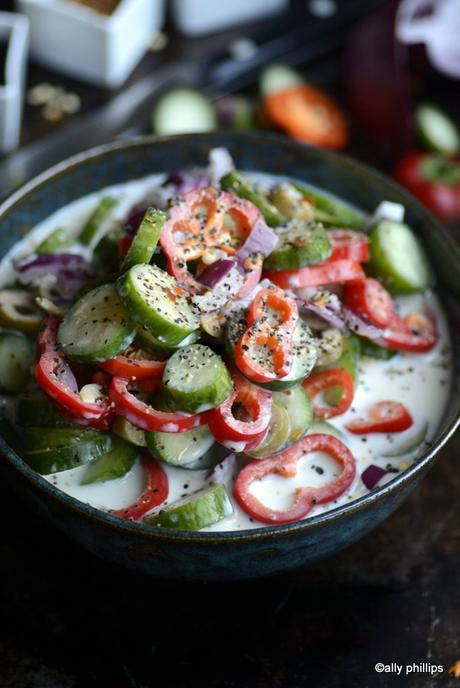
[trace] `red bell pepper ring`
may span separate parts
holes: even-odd
[[[366,276],[362,267],[358,262],[346,259],[339,259],[341,260],[327,261],[320,264],[302,268],[276,271],[270,271],[264,272],[263,276],[271,281],[278,286],[284,289],[291,289],[307,287],[323,286],[329,284],[340,284],[351,280],[364,279]]]
[[[394,172],[395,178],[412,193],[439,218],[449,221],[460,219],[460,162],[459,158],[423,152],[412,152],[404,157],[396,166]]]
[[[126,508],[110,511],[111,514],[119,517],[125,520],[138,521],[148,512],[165,501],[168,496],[169,490],[169,484],[167,475],[159,463],[151,456],[144,454],[141,458],[141,463],[147,473],[147,483],[143,492],[139,497],[134,504]]]
[[[260,218],[260,213],[253,204],[230,193],[211,188],[192,190],[180,198],[177,205],[170,209],[169,218],[162,230],[160,238],[160,245],[167,258],[168,272],[187,287],[191,293],[199,293],[207,289],[192,276],[187,267],[188,262],[199,258],[210,249],[219,249],[231,256],[236,254],[254,225]]]
[[[208,426],[217,441],[221,443],[228,442],[246,442],[253,446],[257,446],[264,438],[271,419],[272,403],[272,393],[252,384],[240,375],[234,374],[233,378],[235,390],[221,405],[209,411],[207,417]],[[235,403],[241,405],[251,420],[240,420],[234,414]]]
[[[128,388],[130,381],[124,378],[113,377],[109,391],[109,398],[113,405],[115,414],[124,416],[135,426],[143,430],[173,433],[181,433],[198,427],[207,423],[206,413],[192,415],[179,412],[164,412],[155,409],[132,394]]]
[[[369,408],[367,418],[357,419],[351,422],[346,425],[346,429],[355,434],[384,433],[390,433],[403,432],[412,426],[413,420],[409,412],[402,403],[393,401],[382,401],[373,405]]]
[[[328,235],[332,245],[332,252],[328,262],[345,259],[361,263],[367,262],[370,258],[369,245],[369,241],[366,235],[361,232],[343,229],[329,229]]]
[[[79,395],[78,388],[75,378],[63,355],[58,352],[50,350],[41,355],[35,369],[36,381],[46,395],[56,403],[60,411],[77,423],[85,425],[90,425],[99,429],[104,429],[108,427],[112,411],[107,396],[103,395],[95,402],[84,402]]]
[[[426,315],[421,313],[411,313],[403,318],[396,316],[388,327],[383,332],[381,338],[375,341],[380,345],[387,348],[417,353],[422,353],[430,351],[436,344],[439,338],[435,320],[431,313]]]
[[[318,419],[328,419],[345,413],[351,405],[354,397],[354,389],[353,380],[350,374],[346,370],[339,368],[320,371],[312,374],[304,381],[303,386],[309,397],[313,400],[320,393],[326,390],[339,387],[343,390],[339,404],[336,406],[322,406],[316,403],[313,406],[314,417]]]
[[[291,447],[281,453],[265,459],[253,461],[245,466],[239,473],[234,486],[234,497],[243,510],[252,517],[261,522],[269,524],[283,524],[301,519],[308,515],[315,506],[328,503],[338,498],[351,484],[355,476],[356,470],[355,459],[347,447],[339,440],[331,435],[325,434],[312,434],[304,437]],[[303,487],[295,489],[295,499],[293,505],[284,511],[275,510],[266,506],[249,491],[252,483],[263,479],[266,475],[275,474],[287,478],[293,477],[297,474],[298,461],[310,452],[325,452],[342,466],[342,471],[337,479],[319,488]]]
[[[249,307],[247,318],[247,329],[237,343],[235,349],[235,361],[240,371],[255,382],[266,382],[284,377],[289,374],[292,364],[292,339],[298,319],[298,308],[294,299],[285,295],[283,291],[272,285],[259,291]],[[270,352],[271,360],[270,369],[259,362],[258,356],[254,354],[254,348],[261,347]]]
[[[146,357],[146,353],[134,347],[129,347],[128,351],[98,365],[100,368],[115,377],[122,377],[134,381],[155,379],[162,376],[166,363],[164,360],[158,360]]]
[[[363,280],[349,282],[344,285],[343,297],[343,301],[346,306],[372,324],[377,327],[384,328],[388,327],[394,320],[396,316],[396,306],[394,301],[389,292],[375,279],[371,278],[367,278]]]

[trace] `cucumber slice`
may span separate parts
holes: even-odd
[[[290,418],[286,408],[273,402],[272,407],[272,414],[268,434],[260,445],[256,448],[247,452],[248,456],[255,458],[262,459],[277,453],[285,448],[290,436],[291,430]]]
[[[173,347],[172,346],[168,347],[157,339],[149,330],[143,327],[140,327],[137,332],[136,341],[141,348],[161,358],[167,358],[180,348],[194,343],[198,341],[200,337],[200,330],[195,330],[183,340]]]
[[[197,531],[217,523],[233,513],[233,508],[229,497],[223,484],[217,484],[209,488],[198,491],[168,507],[155,512],[145,517],[144,522],[151,526],[155,526],[192,531]]]
[[[377,359],[382,360],[389,360],[394,357],[397,353],[397,351],[382,347],[372,341],[362,338],[361,341],[361,348],[362,356],[366,356]]]
[[[201,344],[194,344],[180,349],[171,356],[166,365],[163,375],[163,382],[167,399],[175,408],[193,413],[215,407],[222,403],[232,393],[233,385],[231,377],[221,357],[208,347]]]
[[[359,381],[359,373],[358,366],[361,356],[361,340],[356,336],[352,334],[343,338],[342,347],[342,354],[335,362],[330,365],[317,368],[320,370],[334,369],[338,368],[343,369],[351,375],[355,388]],[[330,388],[324,392],[324,398],[327,403],[332,406],[338,405],[342,397],[343,391],[340,387]]]
[[[236,171],[231,171],[221,178],[220,183],[223,189],[233,193],[252,202],[261,212],[269,226],[276,226],[282,224],[284,219],[276,207],[271,204],[268,199],[255,191],[250,182],[245,179]]]
[[[186,133],[196,133],[213,131],[217,125],[214,109],[210,102],[198,91],[187,88],[176,88],[162,95],[157,102],[152,115],[152,128],[155,134],[166,135]]]
[[[112,424],[111,431],[121,438],[134,445],[140,447],[146,447],[147,445],[145,435],[145,431],[138,428],[133,425],[125,418],[121,416],[116,416],[116,417]]]
[[[117,204],[117,200],[109,195],[101,199],[85,224],[80,235],[79,239],[82,244],[87,245],[91,244],[98,233],[100,228],[107,218],[113,207]]]
[[[303,195],[292,183],[284,182],[273,187],[270,192],[269,199],[276,207],[286,219],[295,219],[309,221],[313,219],[314,215],[314,207],[309,201],[308,203]]]
[[[287,411],[290,423],[290,430],[284,448],[292,445],[305,435],[312,424],[313,420],[313,410],[311,400],[305,391],[302,386],[298,386],[279,392],[274,392],[272,398],[274,403],[278,406],[283,408]]]
[[[23,390],[31,377],[31,369],[34,359],[32,347],[31,343],[22,333],[2,331],[0,334],[0,391],[9,394],[16,394]]]
[[[372,228],[370,235],[370,243],[371,261],[367,264],[370,272],[379,278],[387,288],[396,293],[407,293],[423,291],[433,284],[433,275],[426,257],[422,248],[411,229],[407,225],[388,220],[383,220]]]
[[[366,225],[366,217],[341,201],[335,198],[321,194],[314,188],[304,183],[294,182],[293,186],[314,203],[314,218],[324,224],[342,228],[347,228],[359,230],[363,230]]]
[[[215,442],[214,438],[209,430],[208,426],[204,425],[195,429],[181,433],[146,432],[146,437],[147,445],[152,455],[159,460],[170,465],[185,468],[190,464],[196,463],[199,459],[205,455]]]
[[[133,266],[142,263],[149,263],[154,253],[164,224],[166,220],[166,214],[162,211],[156,210],[153,208],[148,208],[135,235],[131,245],[125,257],[121,266],[121,272],[125,272]]]
[[[447,154],[457,154],[460,150],[460,133],[454,122],[443,112],[439,108],[432,104],[425,103],[420,105],[416,108],[415,115],[416,127],[420,138],[424,145],[436,152]]]
[[[262,97],[265,97],[271,93],[287,89],[300,84],[304,83],[302,76],[290,67],[283,65],[270,65],[262,71],[259,82],[259,86]]]
[[[330,256],[332,249],[328,234],[323,224],[313,221],[292,220],[277,228],[278,242],[275,248],[264,260],[264,268],[270,270],[277,270],[301,268],[307,266],[317,264],[325,260]]]
[[[104,235],[96,245],[93,251],[93,265],[96,270],[101,270],[105,273],[110,272],[118,272],[120,260],[119,251],[119,240],[123,235],[123,230],[116,228]],[[97,279],[102,279],[102,276]],[[107,281],[114,281],[111,279]]]
[[[309,429],[308,434],[329,434],[335,437],[341,441],[346,443],[346,436],[343,432],[339,430],[329,422],[320,420],[316,420]]]
[[[112,449],[100,458],[90,464],[86,470],[80,482],[83,485],[99,482],[104,482],[122,477],[130,471],[135,462],[138,452],[136,447],[118,437],[112,436]]]
[[[44,428],[50,427],[75,428],[76,425],[60,414],[54,405],[46,396],[38,394],[29,394],[21,397],[18,402],[16,414],[16,421],[18,425],[26,427],[33,426]]]
[[[199,320],[192,310],[185,294],[175,279],[156,266],[143,264],[134,266],[117,280],[117,288],[120,298],[134,320],[139,324],[151,331],[155,338],[167,346],[176,346],[186,337],[199,328]]]
[[[108,284],[96,288],[80,298],[68,312],[59,327],[57,343],[59,347],[67,357],[73,360],[84,363],[94,363],[108,360],[127,348],[132,342],[136,334],[136,330],[125,309],[121,303],[113,284]]]
[[[15,289],[2,289],[0,292],[0,326],[13,329],[18,330],[27,334],[34,334],[38,330],[44,314],[37,308],[33,293],[25,290]]]
[[[71,469],[93,461],[109,451],[112,443],[101,443],[89,442],[53,449],[24,452],[23,457],[24,461],[40,474],[47,475]]]
[[[35,254],[54,253],[70,245],[73,241],[73,234],[68,229],[58,228],[52,232],[39,244],[35,250]]]
[[[74,428],[50,428],[44,431],[43,427],[27,427],[23,429],[23,439],[25,451],[32,451],[51,450],[76,446],[76,445],[92,443],[96,445],[102,445],[105,451],[109,451],[111,447],[111,439],[109,435],[95,430],[88,429],[82,426]]]
[[[403,456],[417,449],[425,440],[428,430],[428,423],[425,423],[419,431],[411,437],[407,439],[393,449],[382,453],[381,456],[391,458]]]

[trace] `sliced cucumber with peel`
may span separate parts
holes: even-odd
[[[340,228],[347,228],[361,230],[365,228],[367,220],[365,216],[341,201],[331,196],[325,195],[321,193],[314,188],[305,183],[296,182],[292,185],[313,203],[313,211],[314,219],[328,225]]]
[[[194,343],[198,341],[200,336],[200,330],[195,330],[192,332],[175,346],[168,346],[159,341],[151,332],[151,331],[143,327],[139,327],[137,331],[136,340],[140,347],[141,348],[154,354],[160,358],[167,358],[180,348]]]
[[[232,503],[223,484],[218,484],[196,492],[187,497],[182,499],[167,507],[153,513],[144,518],[144,522],[148,525],[172,529],[178,529],[192,531],[197,531],[210,526],[222,520],[233,513]]]
[[[58,427],[71,428],[75,428],[76,425],[60,414],[56,407],[45,395],[37,393],[25,394],[19,398],[16,411],[16,421],[18,425],[26,427],[33,426],[44,428],[53,428]]]
[[[155,134],[168,135],[186,133],[196,133],[213,131],[217,125],[216,116],[212,104],[197,90],[186,88],[175,88],[162,95],[157,102],[152,115],[152,128]]]
[[[329,422],[321,420],[315,420],[308,432],[308,434],[329,434],[335,437],[341,441],[346,443],[346,435]]]
[[[27,384],[30,378],[30,372],[34,359],[31,342],[21,332],[4,331],[0,331],[0,391],[9,394],[16,394],[23,390]]]
[[[290,446],[304,436],[312,424],[313,420],[313,409],[311,401],[308,395],[302,386],[298,386],[279,392],[274,392],[272,398],[274,404],[285,409],[288,415],[290,423],[289,434],[283,448]]]
[[[109,452],[112,447],[112,437],[106,433],[91,434],[91,436],[82,434],[78,440],[77,435],[72,439],[67,438],[68,444],[56,444],[55,440],[51,439],[49,444],[55,445],[23,452],[23,459],[40,474],[50,474],[71,469],[90,462]],[[28,446],[38,446],[38,433],[31,433],[27,440]],[[46,445],[46,439],[50,433],[46,433],[45,441],[40,444]],[[44,434],[41,427],[39,433]],[[31,427],[29,430],[38,430]],[[61,436],[61,441],[65,439]]]
[[[152,333],[154,337],[167,346],[177,346],[184,339],[199,328],[199,320],[190,307],[187,296],[176,280],[166,272],[154,265],[142,264],[134,266],[117,280],[117,291],[124,305],[139,326],[143,326]]]
[[[426,438],[428,430],[428,424],[426,421],[419,431],[403,441],[393,449],[382,452],[381,456],[388,458],[394,458],[403,456],[419,448]]]
[[[372,228],[369,236],[371,259],[367,266],[370,272],[381,280],[384,285],[391,291],[395,293],[408,293],[422,291],[433,285],[433,274],[422,247],[412,231],[407,225],[389,220],[383,220]]]
[[[194,344],[183,348],[175,352],[167,362],[163,375],[164,390],[168,402],[174,408],[192,413],[209,409],[218,406],[229,396],[233,388],[232,380],[227,368],[219,355],[205,345],[199,344]]]
[[[264,260],[264,269],[279,270],[300,268],[320,263],[327,259],[332,251],[330,239],[324,226],[320,223],[313,221],[290,220],[276,229],[276,233],[278,237],[278,242],[274,249]]]
[[[85,471],[80,483],[84,485],[100,482],[104,482],[122,477],[128,473],[134,465],[138,452],[137,448],[130,443],[116,436],[112,436],[112,447],[110,451],[91,463]]]
[[[136,334],[136,328],[120,300],[113,284],[108,284],[96,288],[79,299],[67,313],[59,328],[57,342],[63,353],[71,359],[83,363],[94,363],[108,360],[126,349],[132,342]]]
[[[290,418],[287,410],[284,406],[278,405],[274,402],[272,405],[272,413],[268,433],[260,445],[254,449],[246,453],[253,458],[262,459],[277,453],[285,448],[290,436],[291,428]]]
[[[146,447],[147,445],[145,435],[145,431],[132,425],[124,416],[116,416],[112,424],[111,429],[114,434],[132,444],[139,447]]]
[[[190,464],[193,465],[209,451],[215,441],[207,426],[204,425],[195,429],[181,433],[146,432],[146,437],[147,445],[152,455],[159,460],[170,465],[183,468],[187,468]],[[203,465],[203,469],[210,466]]]
[[[108,217],[113,207],[117,204],[117,200],[110,196],[106,196],[99,201],[96,207],[87,220],[83,228],[79,238],[80,242],[86,245],[91,244],[99,232],[99,230]]]
[[[58,228],[53,231],[36,247],[35,252],[37,254],[52,253],[59,251],[63,248],[69,246],[73,241],[73,232],[71,232],[67,229],[62,228]]]
[[[460,133],[458,128],[451,118],[436,106],[428,103],[424,103],[419,105],[416,109],[415,116],[417,131],[423,143],[430,149],[436,152],[451,155],[458,153],[460,150]]]
[[[341,356],[333,363],[327,366],[318,368],[318,370],[338,369],[342,369],[349,373],[353,381],[355,388],[359,381],[359,373],[358,366],[361,356],[361,340],[356,336],[351,334],[343,337]],[[332,406],[336,406],[340,403],[344,390],[340,387],[332,387],[324,391],[324,398],[326,402]]]
[[[237,171],[231,171],[222,177],[220,181],[222,188],[227,191],[231,192],[253,203],[261,212],[269,226],[276,226],[283,223],[284,218],[275,206],[271,204],[269,200],[253,188],[252,184]]]
[[[139,226],[120,268],[121,272],[125,272],[135,265],[143,263],[149,263],[154,253],[164,224],[166,220],[166,214],[162,211],[152,208],[148,208]]]

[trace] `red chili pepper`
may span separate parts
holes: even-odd
[[[396,316],[388,327],[384,330],[382,338],[377,343],[382,346],[392,349],[419,353],[423,353],[431,350],[436,344],[438,340],[438,334],[435,321],[432,315],[426,315],[419,313],[411,313],[403,318]]]
[[[77,384],[72,372],[63,355],[58,352],[50,350],[41,355],[35,370],[35,376],[38,384],[48,397],[55,401],[61,411],[66,412],[76,423],[93,426],[99,429],[106,429],[109,425],[111,410],[108,399],[105,395],[93,403],[83,401],[79,394]]]
[[[339,368],[320,371],[312,374],[303,382],[303,386],[308,395],[312,400],[320,393],[326,390],[339,387],[343,390],[339,404],[336,406],[321,406],[315,403],[313,408],[314,412],[314,417],[320,419],[326,419],[343,414],[351,405],[354,395],[354,389],[353,380],[350,374],[346,370]]]
[[[364,279],[365,275],[364,271],[359,263],[348,259],[340,259],[294,270],[294,269],[274,271],[268,271],[264,273],[264,277],[268,279],[283,289],[290,289],[306,287],[320,286],[337,283],[342,283],[351,280]]]
[[[298,309],[295,300],[286,296],[282,290],[271,286],[259,291],[249,307],[247,318],[247,329],[237,343],[235,349],[235,362],[241,372],[255,382],[266,382],[284,377],[289,374],[292,364],[292,339],[298,319]],[[260,362],[261,353],[270,357],[272,361]]]
[[[157,410],[137,398],[128,390],[129,380],[123,378],[113,377],[109,391],[109,397],[117,415],[122,415],[137,427],[145,430],[174,433],[181,433],[206,424],[206,413],[193,415],[179,412],[165,412]]]
[[[351,484],[354,478],[356,470],[355,459],[347,447],[339,439],[327,434],[312,434],[304,437],[291,447],[283,452],[265,459],[252,461],[241,470],[234,485],[234,496],[241,508],[252,517],[264,523],[273,524],[289,523],[304,518],[317,505],[325,504],[332,501],[341,495]],[[319,488],[305,487],[295,489],[295,499],[293,505],[284,511],[280,511],[267,507],[256,497],[251,493],[250,488],[253,482],[262,480],[265,476],[274,474],[287,478],[294,477],[297,473],[298,461],[306,455],[313,452],[325,452],[342,466],[342,471],[337,479]]]
[[[389,293],[376,279],[371,278],[367,278],[363,280],[349,282],[344,285],[343,298],[345,305],[358,314],[377,327],[384,328],[390,325],[396,315],[396,307],[393,299]]]
[[[351,230],[339,229],[329,229],[328,235],[332,245],[332,252],[328,262],[345,259],[360,263],[366,262],[370,259],[369,246],[369,241],[366,235],[361,232]]]
[[[111,511],[112,514],[126,520],[136,521],[140,519],[148,512],[165,501],[169,492],[169,486],[168,477],[159,463],[151,456],[144,454],[141,458],[141,464],[147,472],[147,483],[143,492],[134,504],[126,508]]]
[[[244,379],[241,375],[235,374],[233,378],[235,390],[231,396],[219,406],[209,411],[207,418],[210,431],[219,443],[248,441],[255,446],[262,442],[271,419],[272,399],[271,393],[266,391]],[[234,416],[235,403],[241,405],[251,420],[241,420]]]
[[[456,220],[460,218],[460,160],[456,157],[450,157],[445,155],[422,152],[414,152],[405,156],[395,167],[394,176],[401,184],[407,188],[425,205],[436,215],[443,220]]]
[[[148,380],[158,378],[162,376],[166,363],[164,360],[156,360],[152,358],[146,358],[146,354],[140,349],[131,346],[128,351],[100,364],[98,366],[113,376],[125,378],[131,380]]]
[[[160,238],[160,244],[167,258],[169,272],[180,282],[186,285],[190,293],[200,293],[206,288],[194,279],[187,266],[188,262],[199,258],[210,249],[220,249],[228,255],[235,255],[254,225],[260,218],[260,213],[253,204],[230,193],[211,188],[192,190],[183,196],[175,206],[170,209],[168,221],[164,225]]]
[[[386,433],[401,432],[411,427],[413,423],[413,419],[407,409],[402,403],[391,401],[381,401],[371,406],[368,411],[368,418],[354,420],[346,425],[347,430],[355,434],[382,433]]]

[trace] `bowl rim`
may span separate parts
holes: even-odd
[[[443,429],[437,441],[429,447],[411,466],[382,486],[349,502],[306,519],[283,525],[265,525],[260,528],[224,531],[191,531],[154,528],[143,523],[125,521],[109,513],[91,506],[63,492],[27,465],[20,455],[0,436],[0,454],[4,455],[10,465],[35,488],[39,488],[48,497],[89,521],[157,541],[192,542],[196,544],[216,546],[221,544],[229,546],[235,543],[271,540],[276,536],[289,537],[333,523],[348,515],[363,511],[384,500],[421,476],[433,465],[438,454],[460,425],[460,408]],[[405,189],[388,177],[371,166],[343,153],[314,147],[287,138],[281,135],[262,132],[211,132],[202,134],[182,134],[167,136],[143,135],[120,141],[113,141],[96,146],[69,157],[37,175],[5,198],[0,204],[0,221],[31,193],[38,190],[48,182],[86,164],[108,156],[117,152],[159,143],[180,142],[191,138],[213,146],[223,139],[246,139],[256,145],[269,142],[293,150],[315,151],[330,163],[353,168],[372,177],[379,183],[393,190],[405,199],[405,207],[412,207],[437,229],[448,249],[454,253],[460,262],[460,248],[443,225]]]

